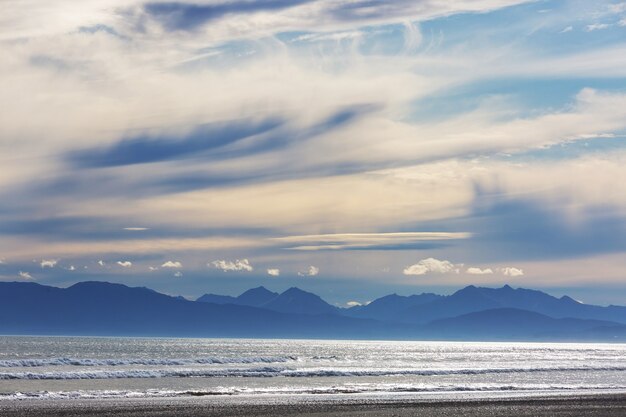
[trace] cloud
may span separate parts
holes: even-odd
[[[608,8],[611,13],[619,14],[620,13],[626,12],[626,2],[620,2],[622,3],[617,3],[608,5]]]
[[[98,262],[97,260],[97,263],[99,266],[104,267],[106,266],[106,264],[103,260],[99,260]]]
[[[120,267],[128,268],[132,267],[132,262],[128,261],[116,261],[117,265],[122,266]]]
[[[306,3],[312,2],[315,0],[276,0],[254,1],[236,1],[226,3],[210,4],[204,5],[200,4],[178,3],[147,3],[144,7],[145,11],[160,22],[169,30],[194,30],[208,22],[220,19],[226,15],[242,15],[265,11],[270,12],[292,7]]]
[[[594,23],[596,24],[591,24],[586,26],[586,31],[589,32],[595,31],[598,30],[603,30],[608,28],[611,27],[611,24],[601,23]]]
[[[360,302],[356,301],[348,301],[346,304],[347,307],[354,307],[364,305]]]
[[[155,271],[159,269],[158,267],[150,266],[147,268],[151,271]]]
[[[183,273],[179,271],[178,271],[174,273],[174,277],[177,277],[178,278],[183,276]]]
[[[0,265],[4,264],[7,262],[3,259],[0,259]]]
[[[619,26],[623,27],[626,26],[626,18],[621,19],[618,23],[619,25]]]
[[[440,260],[433,258],[427,258],[421,260],[416,264],[408,266],[403,270],[403,275],[424,275],[430,273],[444,274],[458,271],[454,264],[446,260]]]
[[[167,261],[160,266],[163,268],[182,268],[182,266],[181,262],[177,261]]]
[[[50,268],[54,268],[57,264],[58,261],[56,260],[41,260],[40,264],[41,268],[46,268],[46,267]]]
[[[192,157],[196,157],[203,152],[222,147],[242,140],[251,136],[267,132],[281,125],[281,121],[275,119],[259,120],[243,120],[232,122],[216,122],[199,126],[186,133],[154,136],[150,135],[141,135],[124,139],[108,147],[77,151],[69,154],[69,161],[79,167],[111,167],[150,163]]]
[[[392,249],[397,247],[404,248],[413,245],[422,245],[429,242],[437,242],[457,240],[470,238],[472,234],[461,232],[391,232],[389,233],[345,233],[312,235],[290,236],[272,239],[278,242],[289,244],[288,249],[304,251],[325,250],[363,249],[370,248],[383,249],[387,248]]]
[[[568,26],[566,27],[558,33],[565,33],[573,31],[573,26]]]
[[[19,271],[19,277],[23,279],[33,279],[29,272],[27,272]]]
[[[77,268],[73,265],[71,265],[66,269],[69,271],[75,271],[76,269]]]
[[[280,275],[280,269],[275,268],[271,268],[266,270],[268,275],[276,277]]]
[[[143,227],[125,227],[124,230],[129,231],[143,231],[150,230],[149,228]]]
[[[238,259],[234,261],[221,260],[217,260],[212,262],[207,266],[212,266],[225,272],[234,271],[246,271],[250,272],[254,270],[252,266],[247,259],[242,259],[240,260]]]
[[[500,270],[504,275],[512,277],[516,277],[523,276],[525,272],[521,269],[513,267],[504,267],[506,268],[501,268]]]
[[[487,268],[483,269],[476,267],[469,267],[466,271],[467,274],[474,275],[480,275],[493,274],[493,270],[491,268]]]
[[[306,270],[298,272],[298,275],[301,276],[306,276],[311,277],[316,276],[318,275],[320,271],[318,267],[310,265]]]

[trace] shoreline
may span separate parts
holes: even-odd
[[[467,417],[496,415],[501,416],[551,416],[558,415],[562,417],[595,416],[617,417],[626,415],[626,393],[609,393],[605,394],[535,395],[525,397],[479,398],[470,397],[454,399],[432,397],[428,398],[406,397],[387,398],[383,397],[349,397],[301,398],[270,396],[262,398],[229,397],[225,398],[212,397],[142,398],[75,400],[21,400],[0,402],[0,414],[4,417],[25,417],[45,415],[49,417],[74,416],[119,416],[152,417],[179,416],[183,417],[244,416],[252,417],[269,416],[279,417],[288,416],[365,416],[400,417],[418,415],[424,417],[461,415]]]

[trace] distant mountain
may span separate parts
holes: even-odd
[[[237,298],[235,297],[222,295],[212,294],[204,294],[195,301],[201,302],[219,304],[237,304]]]
[[[524,339],[531,340],[545,339],[552,340],[586,340],[602,332],[614,339],[626,340],[626,326],[611,322],[594,320],[574,319],[556,319],[534,312],[511,308],[501,308],[497,309],[485,310],[456,317],[437,320],[432,322],[425,327],[426,333],[444,339],[454,339],[463,340],[467,339],[508,340]]]
[[[444,296],[428,293],[424,293],[419,295],[403,296],[395,294],[388,295],[377,299],[366,305],[353,307],[344,311],[344,315],[352,317],[369,318],[384,321],[392,321],[396,320],[397,316],[401,314],[408,309],[412,307],[428,303],[442,299]]]
[[[555,318],[572,318],[604,320],[622,323],[626,323],[626,307],[620,307],[616,306],[604,307],[582,304],[568,297],[557,298],[537,290],[521,289],[514,289],[507,285],[500,288],[482,288],[471,285],[458,291],[451,295],[432,302],[411,307],[396,314],[393,318],[395,322],[418,323],[426,323],[443,318],[457,316],[489,309],[508,308],[513,308],[537,312]]]
[[[246,291],[237,297],[212,294],[205,294],[197,299],[196,301],[209,303],[222,304],[231,304],[252,306],[257,307],[267,303],[277,297],[280,294],[269,291],[265,287],[261,286]]]
[[[415,326],[398,325],[390,326],[375,321],[336,316],[315,316],[300,314],[285,314],[253,307],[230,304],[222,305],[189,301],[165,295],[146,288],[133,288],[122,285],[102,282],[82,282],[65,289],[31,283],[13,282],[0,282],[0,334],[83,335],[183,336],[206,337],[354,338],[418,338],[419,328]]]
[[[246,291],[237,297],[237,304],[259,307],[265,305],[279,296],[279,294],[268,290],[265,287],[261,286]]]
[[[264,287],[256,287],[258,288],[253,288],[246,291],[237,297],[232,297],[229,295],[205,294],[196,300],[203,303],[226,304],[235,304],[245,306],[258,307],[268,303],[278,296],[278,293],[271,291]]]
[[[293,287],[284,292],[274,299],[261,307],[271,310],[285,313],[306,314],[314,315],[323,314],[338,314],[340,309],[329,304],[315,294]]]
[[[356,312],[333,307],[316,295],[296,288],[290,288],[279,295],[261,287],[244,292],[240,297],[208,296],[203,299],[229,300],[229,303],[199,302],[165,295],[147,288],[135,288],[103,282],[82,282],[65,289],[24,282],[0,282],[0,334],[169,336],[214,337],[315,338],[425,340],[583,340],[626,341],[626,325],[618,322],[624,307],[585,306],[567,297],[555,298],[539,291],[514,289],[508,286],[496,289],[467,287],[447,297],[429,294],[407,297],[392,295],[375,300],[373,308],[356,310],[357,314],[371,314],[381,320],[344,316]],[[549,310],[556,314],[614,315],[614,319],[560,318],[529,309]],[[426,321],[422,324],[400,323],[408,318],[415,317]],[[238,304],[244,302],[262,305],[258,307]]]
[[[312,293],[293,287],[280,294],[272,292],[261,286],[248,290],[237,297],[224,296],[211,294],[206,294],[196,300],[198,301],[219,304],[233,304],[260,307],[265,309],[284,313],[305,314],[313,315],[324,314],[336,314],[341,310],[329,304],[316,295]]]

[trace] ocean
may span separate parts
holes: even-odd
[[[187,339],[159,338],[43,337],[0,336],[0,402],[27,399],[154,398],[158,397],[215,396],[251,398],[273,395],[282,396],[306,395],[314,398],[316,394],[343,396],[437,395],[450,398],[477,393],[483,396],[536,394],[626,392],[626,344],[520,343],[293,340]]]

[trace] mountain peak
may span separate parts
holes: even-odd
[[[339,309],[327,303],[320,297],[312,293],[300,289],[296,287],[291,287],[262,307],[281,312],[289,313],[308,314],[314,315],[321,314],[329,314],[336,313]]]
[[[258,307],[266,304],[277,297],[279,293],[275,293],[261,286],[247,290],[236,298],[236,303],[239,304]]]

